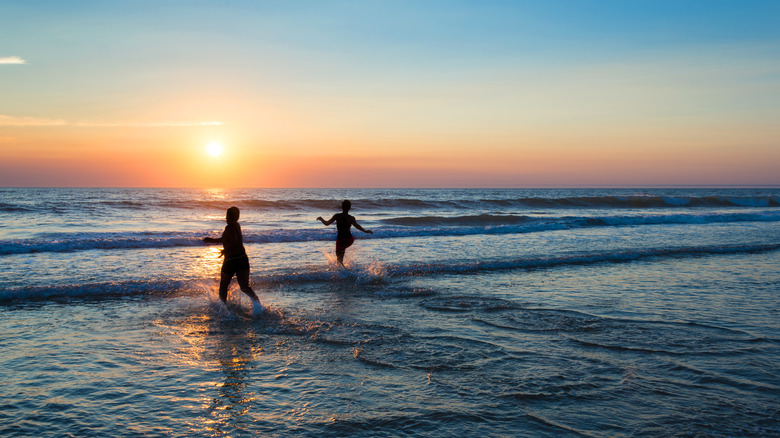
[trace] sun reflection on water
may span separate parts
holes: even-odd
[[[250,371],[255,360],[263,351],[262,347],[257,346],[257,339],[250,325],[243,322],[238,324],[227,324],[217,319],[210,324],[210,331],[213,336],[208,357],[219,365],[220,381],[216,383],[217,393],[212,395],[204,407],[208,416],[215,420],[211,423],[212,431],[216,433],[228,433],[232,430],[240,430],[252,424],[250,412],[258,396],[251,387]]]
[[[208,292],[213,288],[215,295],[218,280],[223,260],[220,253],[222,249],[222,245],[209,245],[201,247],[188,249],[185,255],[180,258],[179,268],[183,274],[182,275],[193,279],[197,288]]]
[[[261,342],[251,320],[231,314],[216,298],[216,285],[205,288],[210,300],[198,308],[192,309],[195,313],[166,323],[158,319],[155,323],[167,332],[171,345],[170,356],[173,360],[172,366],[178,366],[184,369],[197,370],[205,374],[205,380],[198,390],[200,401],[197,408],[201,413],[192,426],[200,431],[204,428],[215,436],[222,436],[247,429],[253,422],[252,408],[256,405],[257,395],[251,384],[250,372],[255,366],[258,356],[263,354]]]
[[[229,195],[228,191],[223,189],[211,188],[213,189],[205,189],[204,191],[207,196],[212,200],[227,200]]]

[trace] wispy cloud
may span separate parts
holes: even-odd
[[[5,64],[26,64],[25,60],[17,56],[11,56],[9,57],[0,57],[0,65]]]
[[[0,126],[34,127],[37,126],[65,126],[69,124],[62,119],[49,119],[30,117],[19,117],[0,115]]]
[[[224,123],[217,121],[211,121],[199,122],[195,121],[171,122],[107,122],[103,123],[81,122],[70,122],[60,119],[53,119],[29,117],[19,117],[0,115],[0,126],[31,127],[63,126],[82,127],[136,127],[140,128],[169,127],[185,127],[208,126],[220,126]]]
[[[101,123],[81,122],[69,123],[70,126],[83,127],[181,127],[204,126],[220,126],[224,123],[216,121],[197,122],[186,121],[182,122],[115,122]]]

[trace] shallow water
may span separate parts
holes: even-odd
[[[247,236],[253,283],[266,310],[254,314],[248,299],[233,286],[227,309],[216,298],[216,279],[220,262],[214,247],[199,245],[196,237],[222,229],[223,205],[157,211],[145,205],[206,197],[202,192],[166,190],[78,190],[53,213],[51,207],[63,192],[42,189],[42,200],[20,216],[12,189],[4,189],[0,277],[0,351],[1,387],[0,432],[3,436],[405,436],[780,436],[780,299],[780,223],[776,194],[769,191],[663,191],[670,202],[657,207],[656,192],[638,195],[629,207],[611,199],[622,191],[551,192],[483,191],[384,191],[386,210],[355,207],[353,214],[376,235],[356,234],[357,242],[348,252],[348,269],[337,269],[331,260],[333,230],[313,224],[312,217],[334,212],[312,208],[338,203],[343,191],[286,191],[276,198],[249,191],[223,194],[242,209],[242,226]],[[476,227],[473,219],[399,227],[393,218],[414,217],[465,217],[478,210],[491,224]],[[88,199],[99,214],[78,215],[77,199]],[[513,220],[501,216],[544,216],[530,228]],[[280,198],[287,209],[295,199],[307,199],[297,212],[279,211]],[[52,237],[81,242],[69,250],[52,243]],[[345,193],[353,199],[369,199],[377,193]],[[705,206],[673,206],[682,199]],[[262,242],[263,236],[280,234],[288,237]],[[592,219],[583,226],[570,217]],[[604,219],[621,217],[617,226]],[[278,202],[270,208],[259,200]]]

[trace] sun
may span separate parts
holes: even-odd
[[[222,144],[218,142],[212,142],[207,145],[206,150],[209,155],[213,157],[217,157],[223,154],[224,148]]]

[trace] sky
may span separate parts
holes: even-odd
[[[6,0],[0,3],[0,186],[245,187],[587,187],[780,186],[780,2],[702,0],[418,1],[289,1],[187,0],[82,1]]]

